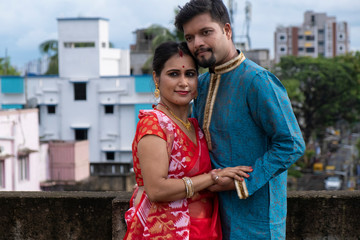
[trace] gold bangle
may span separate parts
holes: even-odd
[[[193,197],[194,193],[194,189],[192,180],[190,179],[192,178],[187,177],[183,177],[182,180],[184,181],[186,190],[186,198],[190,198]]]
[[[189,187],[185,176],[184,178],[182,178],[183,181],[185,185],[186,197],[187,198],[189,194]]]

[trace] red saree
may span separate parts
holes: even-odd
[[[218,211],[218,200],[216,195],[208,191],[202,191],[197,193],[190,199],[183,199],[171,202],[166,202],[162,203],[150,201],[142,187],[143,183],[139,161],[137,157],[137,145],[141,138],[146,135],[156,135],[167,141],[167,150],[170,156],[169,163],[168,178],[180,179],[186,176],[190,177],[209,172],[211,169],[210,159],[205,138],[195,119],[190,119],[196,130],[197,144],[194,144],[182,130],[168,117],[162,111],[156,110],[141,110],[139,116],[140,120],[138,124],[132,148],[134,168],[137,183],[139,187],[135,190],[130,202],[130,209],[126,212],[125,217],[127,225],[127,231],[124,239],[189,239],[193,240],[198,239],[221,239],[221,229]]]

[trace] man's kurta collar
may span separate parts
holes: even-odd
[[[238,50],[237,50],[239,54],[235,57],[227,62],[218,66],[215,66],[214,71],[215,74],[223,74],[227,72],[229,72],[233,70],[237,67],[246,59],[242,51]]]

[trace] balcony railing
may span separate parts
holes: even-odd
[[[132,172],[132,163],[109,162],[101,162],[99,163],[90,163],[90,172],[92,176],[126,176],[130,173]]]

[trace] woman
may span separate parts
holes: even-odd
[[[230,177],[241,181],[243,177],[249,176],[245,173],[252,170],[248,167],[237,167],[211,171],[210,159],[205,138],[198,125],[196,119],[188,118],[190,101],[197,96],[197,84],[198,68],[185,43],[166,42],[162,44],[156,49],[153,62],[153,79],[156,87],[154,95],[160,95],[160,103],[151,110],[140,111],[138,124],[132,148],[133,152],[134,169],[138,186],[135,190],[130,202],[130,207],[125,216],[128,229],[124,239],[221,239],[221,228],[218,213],[218,200],[214,193],[205,190],[223,177]]]

